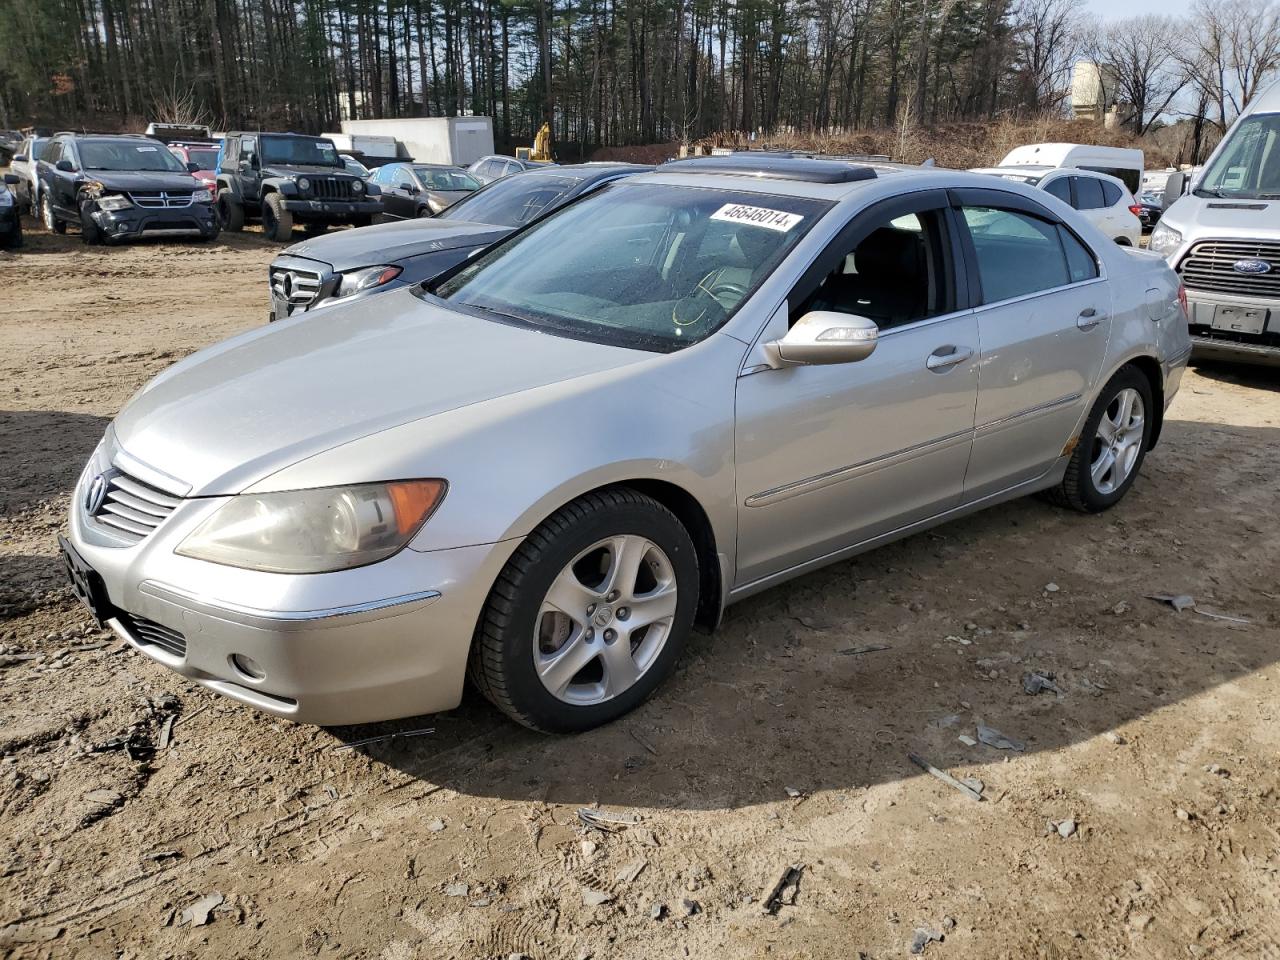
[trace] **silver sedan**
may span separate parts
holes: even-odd
[[[1157,257],[1119,248],[1058,199],[1016,184],[966,173],[743,154],[673,163],[584,197],[431,282],[246,333],[179,362],[150,383],[119,413],[78,481],[63,551],[73,583],[96,615],[145,655],[217,692],[281,717],[321,724],[370,721],[449,709],[459,702],[466,676],[514,720],[544,731],[578,731],[614,719],[644,701],[676,666],[694,627],[715,628],[726,605],[819,567],[981,508],[1043,490],[1063,506],[1088,513],[1113,507],[1132,486],[1177,388],[1191,345],[1178,277]]]

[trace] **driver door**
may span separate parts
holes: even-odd
[[[979,341],[964,271],[957,269],[958,232],[944,191],[930,191],[884,201],[854,217],[812,266],[765,329],[763,340],[783,337],[789,323],[815,308],[858,315],[876,321],[880,335],[872,355],[853,363],[767,367],[752,350],[738,381],[735,439],[739,528],[736,588],[744,587],[947,511],[959,504],[972,443],[978,382]]]
[[[240,140],[240,150],[238,160],[238,170],[241,186],[242,200],[258,200],[260,196],[261,180],[260,161],[256,137],[245,137]]]

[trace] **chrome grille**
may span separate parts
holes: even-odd
[[[181,498],[169,494],[117,470],[113,470],[104,477],[105,490],[91,515],[96,522],[111,528],[113,532],[138,543],[152,532],[181,502]],[[91,487],[87,495],[97,500]]]
[[[178,631],[147,619],[120,612],[119,618],[129,633],[140,645],[156,647],[173,656],[184,659],[187,647],[184,634]]]
[[[313,302],[319,293],[322,281],[321,275],[316,272],[274,267],[269,267],[269,280],[273,296],[296,306],[306,306]]]
[[[1177,266],[1187,289],[1280,299],[1280,242],[1272,242],[1245,240],[1213,240],[1196,243]],[[1242,260],[1261,260],[1272,264],[1272,272],[1257,274],[1243,274],[1235,271],[1234,264]]]
[[[315,198],[323,200],[351,200],[353,192],[351,180],[337,177],[311,177],[310,182],[310,192]]]
[[[166,208],[180,208],[190,206],[192,202],[193,191],[141,191],[128,194],[134,204],[140,207],[149,209]]]

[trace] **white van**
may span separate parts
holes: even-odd
[[[1192,338],[1196,357],[1241,360],[1280,366],[1280,86],[1278,82],[1255,98],[1241,114],[1198,174],[1172,174],[1166,189],[1166,211],[1151,236],[1150,249],[1161,254],[1180,275],[1187,292]],[[1194,189],[1178,200],[1188,178]]]
[[[1122,181],[1133,196],[1140,192],[1145,165],[1143,150],[1067,143],[1045,143],[1020,146],[1009,152],[998,166],[1045,166],[1055,168],[1076,168],[1110,175]]]

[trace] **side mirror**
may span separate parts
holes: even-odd
[[[1183,172],[1175,172],[1170,174],[1163,193],[1162,204],[1163,209],[1167,209],[1185,193],[1187,181],[1187,174]]]
[[[25,162],[28,160],[28,156],[25,154],[15,154],[12,159],[12,161],[17,162]]]
[[[399,189],[407,193],[416,194],[419,190],[414,186],[406,181],[399,184]]]
[[[3,178],[4,182],[9,185],[15,185],[20,182],[20,178],[16,175],[10,173],[6,173]]]
[[[56,162],[55,167],[58,171],[65,172],[75,172],[75,168],[72,162],[66,159],[61,159]]]
[[[803,315],[782,338],[765,344],[764,349],[775,367],[796,364],[834,364],[860,361],[872,354],[878,341],[878,325],[864,317],[829,311],[812,311]]]
[[[199,164],[194,162],[188,161],[186,164],[186,168],[189,173],[196,173],[201,169]]]

